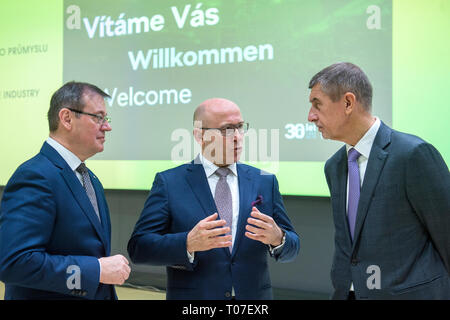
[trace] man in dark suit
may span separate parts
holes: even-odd
[[[286,213],[275,176],[238,162],[242,148],[243,135],[249,126],[242,119],[239,107],[230,100],[215,98],[204,101],[196,110],[194,116],[194,137],[202,148],[202,153],[192,162],[157,174],[149,196],[128,245],[128,251],[132,262],[167,266],[167,299],[273,299],[267,258],[269,254],[276,260],[286,262],[294,259],[299,252],[299,239]]]
[[[5,299],[117,299],[113,285],[123,283],[128,277],[130,270],[127,259],[120,255],[110,257],[111,237],[111,229],[109,213],[102,186],[96,176],[86,168],[84,161],[95,154],[102,151],[106,132],[111,130],[106,112],[104,99],[107,95],[97,87],[87,83],[69,82],[55,92],[52,97],[48,114],[50,135],[37,155],[19,166],[5,187],[0,210],[0,280],[5,282]]]
[[[331,273],[331,277],[334,288],[333,299],[450,299],[450,175],[444,160],[435,148],[418,137],[393,130],[371,114],[372,87],[367,77],[360,68],[350,63],[337,63],[322,70],[311,79],[309,86],[311,107],[307,120],[315,123],[324,138],[342,141],[347,143],[325,163],[325,173],[331,196],[335,229],[335,250]]]

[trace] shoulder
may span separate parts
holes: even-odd
[[[158,185],[165,184],[169,184],[178,183],[182,179],[183,179],[187,176],[189,172],[193,171],[195,169],[203,169],[201,165],[195,165],[191,163],[187,163],[185,164],[161,171],[156,173],[154,180],[154,184]]]
[[[15,171],[11,177],[11,179],[28,179],[31,177],[46,177],[52,174],[52,168],[55,168],[47,158],[41,154],[37,154],[37,155],[21,164]]]
[[[423,139],[415,135],[402,132],[394,130],[392,130],[391,143],[387,149],[393,156],[397,156],[405,160],[414,162],[418,161],[422,158],[427,158],[431,155],[441,157],[439,152],[434,146]]]
[[[428,143],[421,138],[415,135],[398,131],[393,129],[390,130],[392,130],[391,141],[392,144],[396,144],[405,148],[412,149],[428,144]]]
[[[242,175],[241,174],[249,176],[251,179],[263,181],[266,183],[269,181],[277,181],[276,176],[275,174],[249,165],[238,162],[237,165],[238,175]]]
[[[180,174],[183,174],[188,171],[195,165],[191,163],[187,163],[162,171],[157,173],[157,175],[162,176],[166,177],[164,178],[180,177]]]
[[[4,195],[16,194],[17,197],[24,197],[23,193],[33,192],[33,194],[48,193],[48,194],[52,193],[52,186],[56,178],[57,180],[57,173],[56,169],[46,157],[40,154],[39,154],[24,162],[18,167],[10,178],[4,189]]]

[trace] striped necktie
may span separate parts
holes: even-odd
[[[83,186],[92,205],[99,220],[100,220],[100,217],[98,209],[97,201],[94,189],[89,176],[88,170],[85,164],[81,163],[76,170],[78,172],[82,175]]]

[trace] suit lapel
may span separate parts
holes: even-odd
[[[91,181],[93,185],[96,196],[99,213],[101,220],[101,229],[103,232],[104,237],[107,241],[106,242],[106,251],[109,256],[111,239],[110,238],[110,224],[109,213],[107,207],[105,207],[104,194],[103,189],[97,177],[91,172],[89,172]]]
[[[240,164],[237,164],[238,181],[239,191],[239,212],[235,238],[232,254],[234,256],[240,244],[245,232],[245,227],[247,223],[247,220],[250,215],[252,209],[251,204],[256,198],[255,185],[251,178],[250,174],[246,168]]]
[[[336,193],[339,197],[338,202],[340,215],[339,219],[342,219],[342,224],[345,228],[345,232],[347,241],[351,244],[352,240],[351,241],[350,229],[348,223],[346,204],[347,202],[347,182],[348,170],[346,150],[345,146],[340,149],[340,156],[337,162],[337,173],[336,171],[337,179],[337,190],[340,190],[341,192]]]
[[[97,233],[99,237],[105,245],[105,248],[108,247],[108,241],[106,241],[100,222],[88,197],[84,189],[75,174],[64,160],[55,149],[46,143],[45,143],[40,152],[45,156],[56,166],[61,169],[61,174],[66,183],[71,191],[74,198],[81,208],[83,212],[87,218],[93,226]],[[96,193],[99,192],[95,189]]]
[[[354,237],[353,250],[354,250],[365,220],[373,194],[377,185],[386,160],[389,153],[383,149],[390,143],[391,129],[382,123],[381,124],[373,144],[368,161],[363,184],[361,190],[356,220]]]
[[[108,245],[108,241],[106,241],[101,224],[88,197],[86,192],[77,178],[74,172],[68,167],[67,167],[62,170],[62,175],[67,184],[72,192],[73,196],[80,206],[83,212],[87,218],[93,226],[97,233],[99,237],[105,245],[105,249]]]
[[[207,179],[204,169],[202,164],[194,164],[199,162],[193,162],[188,166],[187,171],[188,171],[186,177],[187,181],[191,188],[195,196],[201,205],[203,209],[205,218],[206,217],[213,214],[218,211],[217,210]]]

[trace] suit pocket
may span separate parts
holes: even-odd
[[[416,292],[424,289],[428,289],[437,283],[442,279],[442,275],[437,275],[429,279],[413,283],[403,284],[394,288],[391,290],[392,294],[397,295],[407,294]],[[425,298],[427,297],[423,297],[421,298]]]

